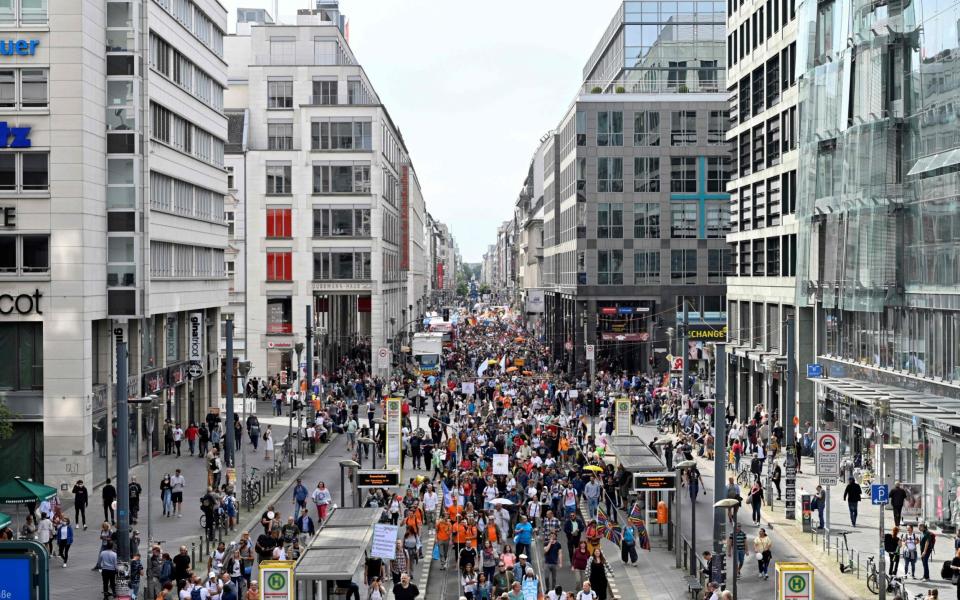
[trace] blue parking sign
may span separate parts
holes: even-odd
[[[822,378],[823,374],[823,364],[813,363],[811,364],[807,364],[807,378]]]
[[[889,500],[889,486],[885,484],[871,484],[871,501],[873,505],[887,504]]]

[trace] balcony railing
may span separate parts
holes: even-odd
[[[723,72],[715,72],[711,71],[711,75],[716,73],[716,77],[705,78],[701,79],[697,76],[698,70],[689,68],[682,76],[675,77],[647,78],[640,80],[623,80],[611,82],[605,81],[590,81],[584,82],[581,88],[581,94],[638,94],[661,93],[726,93],[726,84]]]

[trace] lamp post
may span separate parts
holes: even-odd
[[[243,422],[244,431],[246,431],[246,388],[247,378],[252,367],[251,361],[246,360],[238,362],[238,371],[241,377],[241,381],[243,389],[243,404],[241,412],[241,418]],[[246,474],[246,448],[248,444],[241,444],[241,473],[238,479],[240,482],[240,500],[239,505],[242,506],[245,489],[244,485]]]
[[[293,425],[293,413],[296,406],[296,401],[291,401],[288,416],[288,429],[286,439],[287,448],[290,456],[291,468],[293,467],[293,447],[292,443]],[[301,375],[300,370],[301,353],[302,354],[304,347],[304,342],[297,342],[294,347],[297,357],[297,374],[298,386]],[[301,397],[297,391],[297,398]]]
[[[879,480],[881,484],[885,483],[883,446],[885,421],[889,411],[889,398],[879,398],[876,403],[877,415],[876,419],[877,453],[877,463],[879,471]],[[884,556],[884,552],[879,553],[878,577],[879,599],[885,600],[886,596],[887,581]],[[883,548],[884,538],[884,531],[885,503],[880,503],[879,508],[879,532],[880,548]]]
[[[697,562],[696,555],[696,506],[695,495],[691,499],[691,527],[690,550],[690,566],[691,576],[696,576],[696,566]],[[697,464],[695,460],[687,460],[679,462],[676,466],[677,471],[681,474],[685,472],[689,478],[691,469],[695,468]],[[678,514],[682,503],[678,496],[677,509],[678,507]]]
[[[341,460],[339,463],[340,469],[341,507],[346,507],[345,494],[345,487],[344,470],[347,468],[354,469],[354,475],[353,480],[355,489],[357,484],[356,479],[356,469],[360,466],[358,462],[351,460]],[[357,495],[354,491],[353,495],[354,497],[354,505],[357,505],[358,501]]]
[[[141,411],[143,405],[147,405],[149,411],[147,415],[146,426],[148,434],[147,449],[148,454],[147,505],[147,540],[149,545],[151,538],[151,528],[150,523],[151,509],[150,511],[152,494],[148,491],[152,489],[152,434],[155,426],[153,414],[155,408],[153,404],[159,397],[155,395],[150,395],[145,397],[133,399],[128,399],[128,404],[135,404],[137,413],[137,423],[142,422]],[[129,484],[118,490],[118,495],[125,495],[129,498]]]
[[[737,579],[738,559],[735,546],[736,544],[736,523],[734,523],[734,527],[729,537],[730,541],[730,572],[728,576],[730,583],[732,593],[734,598],[737,598]],[[734,498],[725,498],[714,503],[714,508],[728,510],[739,506],[739,501]],[[735,516],[738,513],[734,512]]]

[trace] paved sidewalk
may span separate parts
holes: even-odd
[[[200,561],[203,530],[200,526],[201,513],[199,499],[206,489],[207,476],[205,460],[190,456],[185,447],[181,457],[163,455],[153,456],[153,488],[148,490],[146,464],[135,467],[130,472],[145,489],[141,501],[139,523],[130,527],[140,533],[141,540],[139,551],[146,557],[148,547],[146,522],[148,493],[153,496],[151,520],[152,538],[173,556],[181,545],[196,546],[197,563]],[[91,506],[87,508],[88,530],[76,529],[68,567],[63,568],[61,559],[55,556],[51,558],[51,599],[99,598],[101,583],[99,574],[90,570],[96,562],[99,551],[98,531],[103,517],[99,490],[91,490]],[[319,446],[315,455],[307,453],[294,469],[285,471],[283,481],[278,483],[251,512],[241,509],[237,530],[232,536],[238,537],[248,521],[256,522],[267,503],[281,494],[293,494],[288,490],[296,476],[319,459],[338,439],[335,435],[329,444]],[[162,516],[162,506],[159,496],[159,482],[165,473],[172,473],[179,467],[186,480],[186,490],[182,507],[182,518],[169,518]],[[286,436],[288,417],[270,417],[268,404],[263,403],[258,414],[263,429],[270,423],[277,443],[275,455],[279,453],[280,441]],[[267,468],[273,461],[265,461],[262,440],[256,453],[249,444],[249,438],[244,437],[242,446],[247,452],[247,466]],[[64,511],[72,520],[74,515],[72,496],[64,499]],[[237,453],[238,470],[241,456]],[[205,554],[201,560],[206,563]]]

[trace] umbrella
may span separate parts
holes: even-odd
[[[0,504],[25,504],[38,502],[52,497],[57,494],[57,490],[52,487],[15,477],[15,478],[0,485]]]
[[[521,343],[525,342],[525,338],[521,337],[516,337],[514,340],[515,343]]]
[[[518,369],[517,367],[513,366],[509,367],[506,370],[507,373],[512,373],[517,371]]]
[[[595,472],[602,472],[604,469],[601,467],[594,465],[587,465],[583,467],[583,470],[587,470]]]
[[[496,498],[491,501],[491,504],[498,505],[504,505],[509,506],[514,504],[511,500],[504,498]]]
[[[528,370],[525,370],[521,373],[525,376],[532,376],[533,374],[533,372]]]
[[[0,529],[7,527],[11,524],[11,520],[10,516],[4,513],[0,512]]]

